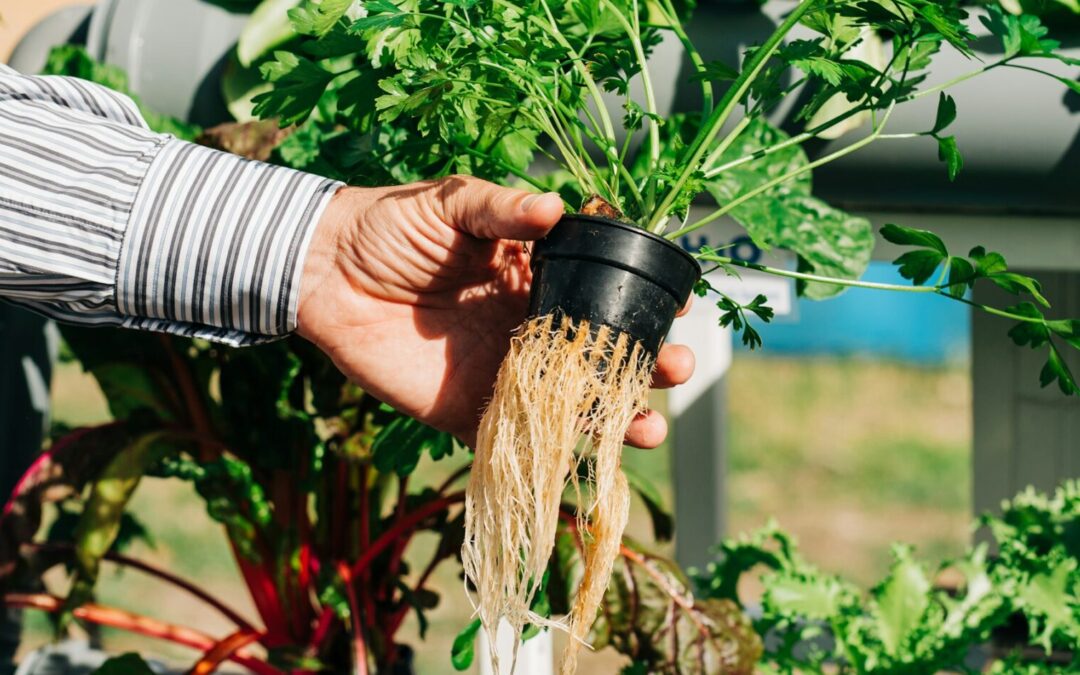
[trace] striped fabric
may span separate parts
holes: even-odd
[[[255,343],[283,336],[295,328],[300,275],[308,242],[322,211],[341,184],[312,175],[251,161],[149,131],[132,100],[105,88],[73,78],[23,76],[0,64],[0,297],[62,321],[155,330],[238,345]]]

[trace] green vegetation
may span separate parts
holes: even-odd
[[[936,589],[926,565],[916,560],[910,547],[896,545],[889,574],[867,594],[839,577],[824,573],[801,557],[792,539],[773,525],[737,539],[728,540],[718,548],[719,560],[694,577],[701,597],[738,600],[738,581],[745,574],[759,575],[763,590],[760,618],[754,621],[758,634],[770,636],[763,660],[764,672],[839,673],[894,673],[981,672],[967,663],[973,648],[996,636],[1007,651],[1031,645],[1040,647],[1046,658],[1054,654],[1063,661],[1058,667],[1038,661],[1024,666],[1042,672],[1073,672],[1080,664],[1080,620],[1076,619],[1080,603],[1080,554],[1073,536],[1080,522],[1080,482],[1067,482],[1050,497],[1030,489],[1002,505],[1002,516],[986,516],[980,521],[993,534],[994,553],[983,543],[947,564],[962,580],[955,589]],[[995,665],[995,672],[1014,672],[1023,659],[1018,651]],[[1011,642],[1005,632],[1018,617],[1026,627]]]
[[[955,0],[802,0],[767,41],[749,50],[741,64],[703,63],[681,29],[690,9],[664,0],[527,0],[303,1],[289,13],[294,36],[261,63],[272,89],[256,98],[257,112],[295,129],[275,150],[274,161],[362,184],[396,183],[462,172],[559,191],[573,209],[597,195],[640,226],[675,238],[726,215],[737,219],[760,247],[790,249],[799,261],[795,271],[750,265],[708,249],[697,257],[734,276],[742,266],[796,279],[802,295],[824,299],[849,286],[938,294],[1014,320],[1013,341],[1047,351],[1042,384],[1079,392],[1058,350],[1080,346],[1080,321],[1051,319],[1038,282],[1010,271],[1002,255],[979,248],[958,256],[931,232],[889,225],[882,235],[909,250],[896,262],[912,286],[860,282],[874,240],[868,224],[813,197],[811,171],[871,143],[921,136],[935,138],[948,177],[962,170],[959,142],[947,132],[958,111],[946,89],[996,67],[1036,70],[1049,59],[1063,60],[1039,19],[991,7],[985,23],[1005,49],[1002,57],[949,82],[931,84],[931,60],[944,48],[972,54],[966,11]],[[218,595],[156,571],[151,575],[195,595],[230,622],[229,634],[194,638],[199,670],[212,670],[229,658],[263,675],[290,670],[343,671],[361,664],[388,673],[408,657],[398,633],[408,618],[423,638],[438,598],[432,576],[461,549],[460,481],[467,472],[466,454],[447,437],[397,413],[343,380],[327,359],[298,338],[239,352],[192,340],[122,333],[103,341],[98,333],[69,328],[63,332],[73,354],[104,390],[114,422],[59,432],[17,496],[3,560],[8,570],[32,579],[63,563],[73,572],[69,592],[8,598],[55,613],[58,627],[103,620],[95,599],[102,565],[140,565],[123,554],[126,511],[144,474],[188,485],[200,496],[209,518],[221,525],[260,621],[254,626]],[[933,590],[928,573],[900,548],[891,574],[866,601],[854,586],[809,566],[774,528],[727,546],[722,562],[699,579],[704,596],[691,598],[691,584],[677,568],[627,539],[594,638],[632,660],[628,673],[686,671],[701,653],[729,672],[750,672],[762,649],[761,633],[781,631],[784,639],[763,656],[769,665],[821,668],[828,658],[855,672],[924,672],[949,664],[1017,611],[1033,623],[1024,643],[1075,648],[1075,557],[1066,536],[1080,502],[1071,486],[1051,502],[1024,496],[1012,512],[1033,514],[1031,523],[997,522],[994,533],[1014,551],[996,561],[975,550],[962,559],[967,593],[959,606]],[[651,97],[646,57],[665,32],[686,46],[704,102],[703,110],[663,117]],[[558,550],[533,609],[564,614],[582,564],[569,535],[577,525],[573,500],[566,501]],[[764,617],[753,626],[738,610],[735,587],[748,559],[767,563]],[[919,134],[891,134],[886,127],[895,108],[925,95],[938,99],[937,114]],[[720,293],[721,321],[738,329],[751,348],[762,342],[746,318],[772,316],[764,297],[744,305]],[[801,146],[824,132],[858,120],[869,134],[832,154],[812,161]],[[50,60],[51,71],[91,77],[123,89],[123,76],[66,49]],[[878,499],[925,500],[914,476],[880,456],[860,469],[896,475]],[[780,98],[807,92],[803,131],[789,137],[765,120]],[[657,489],[629,476],[658,541],[671,536]],[[889,38],[889,62],[879,68],[849,56],[869,31]],[[975,284],[993,284],[1019,297],[1007,308],[977,306],[965,296]],[[40,537],[41,503],[60,503],[74,524]],[[956,457],[944,457],[928,443],[911,454],[926,466],[956,471]],[[169,640],[177,628],[129,617],[127,628]],[[689,222],[691,200],[706,192],[719,203],[709,215]],[[672,648],[660,638],[671,629],[688,630],[693,653]],[[816,631],[833,635],[835,648],[794,651]],[[547,177],[527,172],[536,155],[547,155],[562,168]],[[599,98],[603,90],[625,97],[621,120],[614,120]],[[462,467],[443,480],[422,473],[435,461]],[[454,651],[455,666],[468,662],[468,630]],[[628,97],[632,79],[646,88],[643,105]],[[786,40],[797,25],[817,32],[812,39]],[[193,131],[153,117],[155,127],[186,135]],[[956,491],[938,496],[941,508],[957,509]],[[419,540],[430,544],[419,562],[409,547]]]
[[[1002,53],[994,62],[977,63],[968,12],[958,0],[805,0],[795,5],[766,42],[748,49],[742,63],[705,62],[682,28],[692,8],[665,0],[501,0],[487,4],[469,0],[328,0],[303,3],[289,12],[296,38],[267,58],[260,68],[274,88],[255,97],[257,114],[300,126],[281,151],[289,163],[361,183],[422,180],[459,172],[501,181],[511,177],[543,190],[558,190],[572,210],[599,196],[624,220],[676,239],[726,215],[738,221],[760,249],[783,248],[797,255],[795,271],[746,263],[705,247],[697,258],[733,276],[741,267],[796,279],[802,296],[823,300],[851,286],[942,295],[1018,322],[1010,335],[1018,345],[1047,350],[1040,382],[1056,385],[1068,396],[1080,391],[1059,349],[1080,346],[1080,321],[1048,318],[1038,281],[1010,271],[1002,254],[977,247],[964,256],[951,253],[934,233],[890,224],[881,233],[889,241],[914,248],[896,261],[912,286],[861,283],[874,241],[869,223],[832,207],[812,195],[811,171],[874,143],[933,137],[950,180],[964,167],[959,142],[948,130],[959,114],[949,88],[995,69],[1014,68],[1053,78],[1080,93],[1079,83],[1042,70],[1046,61],[1080,63],[1062,54],[1039,18],[990,5],[980,22],[1001,43]],[[684,46],[703,100],[702,110],[665,115],[656,106],[647,56],[667,33]],[[703,280],[697,293],[716,296],[723,326],[732,326],[751,350],[763,342],[747,315],[768,321],[773,314],[763,295],[744,306]],[[888,123],[896,108],[928,96],[937,98],[937,111],[921,133],[888,133]],[[866,125],[869,133],[833,153],[811,160],[802,147],[808,140]],[[931,84],[935,57],[948,48],[974,60],[972,70],[945,82]],[[795,118],[805,129],[792,137],[768,123],[767,114],[782,100],[806,94]],[[1007,308],[979,306],[964,297],[978,283],[993,283],[1018,297],[1019,303]],[[885,65],[875,66],[853,52],[872,36],[886,36]],[[717,201],[717,209],[690,223],[690,203],[706,193]],[[560,168],[547,176],[527,172],[536,155],[545,155]],[[604,92],[623,98],[623,118],[613,118],[602,96]],[[811,28],[816,37],[789,39],[795,27]],[[641,82],[644,105],[630,96],[631,81]]]

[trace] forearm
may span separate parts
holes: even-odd
[[[148,131],[132,101],[106,89],[73,79],[24,77],[0,66],[0,296],[62,320],[165,331],[240,344],[280,336],[294,329],[301,263],[315,223],[338,184],[314,176],[238,158]]]

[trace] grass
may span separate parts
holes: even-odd
[[[730,532],[761,526],[770,516],[798,536],[809,559],[867,586],[880,579],[887,567],[891,542],[911,542],[926,558],[939,559],[958,554],[969,540],[970,498],[971,403],[968,370],[960,365],[939,369],[852,359],[814,359],[744,357],[736,360],[729,375],[730,435]]]
[[[944,558],[959,552],[967,541],[970,510],[970,395],[966,368],[926,369],[907,365],[855,360],[738,357],[730,374],[730,532],[759,527],[771,515],[798,537],[810,560],[869,586],[887,570],[889,545],[898,540],[915,544],[926,559]],[[149,481],[140,487],[132,507],[155,536],[156,548],[138,545],[133,554],[153,561],[203,585],[248,616],[255,616],[219,527],[206,518],[201,502],[186,486],[170,481]],[[100,589],[100,601],[223,635],[228,626],[211,611],[135,572],[106,571]],[[459,566],[447,563],[434,578],[443,600],[431,614],[426,639],[419,642],[416,619],[410,619],[402,638],[417,649],[417,673],[450,673],[449,652],[454,636],[467,622],[472,610],[462,592]],[[74,364],[60,366],[54,384],[54,414],[59,421],[86,424],[108,417],[98,388]],[[653,481],[669,504],[672,498],[669,451],[663,448],[654,451],[626,450],[625,462]],[[140,650],[179,663],[190,663],[194,653],[106,630],[105,643],[110,650]],[[602,653],[582,656],[580,672],[615,673],[619,659]],[[459,453],[442,465],[422,464],[414,486],[442,475],[465,458]],[[37,616],[26,623],[24,649],[47,640],[46,622]],[[640,540],[651,538],[645,511],[635,504],[629,531]],[[424,560],[435,538],[425,535],[415,548],[416,560]],[[62,577],[50,579],[62,587]]]

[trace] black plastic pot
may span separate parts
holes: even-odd
[[[534,274],[530,307],[530,316],[541,316],[551,313],[568,316],[575,321],[587,320],[595,327],[605,325],[626,333],[638,340],[655,356],[671,326],[676,313],[686,302],[701,273],[700,266],[692,256],[672,242],[639,228],[606,218],[573,214],[565,216],[549,235],[534,244],[530,263]]]

